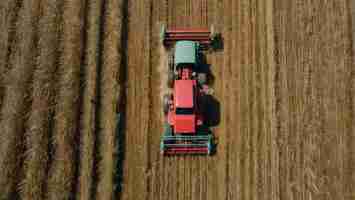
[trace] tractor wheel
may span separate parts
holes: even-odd
[[[173,88],[173,86],[175,78],[174,72],[169,70],[168,75],[167,84],[168,88]]]
[[[167,115],[169,111],[169,105],[170,107],[169,103],[170,99],[170,95],[166,94],[165,96],[164,94],[163,101],[163,109],[164,115]]]
[[[174,56],[172,52],[174,52],[172,49],[168,54],[168,64],[169,70],[174,70]]]
[[[173,52],[175,51],[169,51],[168,56],[168,64],[169,68],[174,68],[174,56]]]
[[[212,26],[211,24],[210,29],[210,36],[213,40],[216,35],[215,29],[213,24]]]
[[[175,80],[174,67],[174,61],[173,54],[170,52],[168,55],[168,76],[167,85],[169,88],[173,88],[174,78]]]
[[[201,85],[203,85],[207,83],[207,77],[206,73],[198,73],[198,83]]]
[[[165,38],[166,28],[164,24],[161,26],[160,36],[160,40],[162,44],[163,43]]]
[[[164,136],[172,136],[173,134],[172,128],[169,123],[166,122],[164,125]]]

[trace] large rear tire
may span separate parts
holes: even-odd
[[[160,37],[160,42],[164,45],[163,43],[164,43],[165,36],[166,30],[165,24],[163,24],[162,26],[161,24]]]
[[[168,55],[168,76],[167,85],[169,88],[173,88],[174,80],[175,80],[174,67],[174,60],[173,55],[174,54],[170,53]]]
[[[173,88],[175,77],[174,72],[169,70],[168,75],[167,84],[168,88]]]
[[[198,73],[198,83],[201,85],[203,85],[207,83],[207,74],[205,73]]]
[[[169,123],[166,122],[164,125],[164,136],[172,136],[173,134],[173,130]]]
[[[173,56],[174,49],[171,49],[168,54],[168,65],[169,69],[174,69],[174,54]]]

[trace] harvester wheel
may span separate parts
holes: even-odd
[[[169,51],[168,56],[168,65],[169,69],[174,69],[174,58],[173,51]]]
[[[212,40],[216,35],[215,29],[213,24],[212,26],[211,24],[210,29],[210,36]]]
[[[167,115],[169,111],[169,105],[170,107],[169,103],[170,99],[170,95],[166,94],[163,96],[163,109],[164,115]]]
[[[168,69],[168,78],[167,83],[169,88],[172,88],[173,87],[174,77],[175,79],[174,70],[174,65],[173,56],[170,52],[169,54]]]
[[[170,126],[171,125],[166,122],[164,125],[164,130],[165,128],[164,132],[164,136],[172,136],[172,127]]]
[[[207,83],[207,77],[206,73],[198,73],[198,83],[201,85],[203,85]]]
[[[166,29],[165,25],[163,25],[165,24],[161,25],[160,36],[160,40],[163,45],[165,37]]]
[[[169,70],[168,74],[167,85],[169,88],[173,88],[174,81],[175,77],[174,72]]]

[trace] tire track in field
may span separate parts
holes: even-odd
[[[270,117],[270,113],[268,113],[268,109],[267,100],[269,99],[268,90],[268,85],[270,84],[267,79],[267,73],[270,69],[270,66],[268,64],[266,55],[268,50],[266,42],[267,36],[266,30],[267,26],[266,21],[266,8],[264,0],[263,2],[255,1],[255,12],[257,24],[256,23],[255,32],[256,42],[255,57],[256,61],[255,82],[256,83],[255,88],[256,95],[254,100],[256,104],[255,107],[256,112],[255,115],[259,116],[258,120],[255,124],[255,138],[254,145],[256,149],[255,152],[255,163],[256,163],[254,191],[257,200],[261,198],[265,195],[269,195],[266,184],[267,180],[267,174],[269,173],[267,156],[268,151],[267,146],[267,139],[270,134],[271,133],[266,130],[269,125],[266,119]]]
[[[281,150],[278,151],[280,163],[279,164],[279,180],[280,188],[277,189],[280,191],[280,199],[288,198],[285,194],[287,185],[283,179],[288,179],[287,172],[287,167],[286,163],[284,163],[287,158],[287,153],[285,150],[287,140],[287,132],[285,129],[285,120],[288,120],[284,116],[284,99],[282,95],[283,91],[285,91],[284,74],[284,64],[285,66],[284,54],[286,46],[284,38],[286,34],[286,28],[282,29],[281,27],[286,27],[287,19],[285,15],[287,14],[286,9],[285,1],[274,1],[274,8],[275,12],[274,17],[276,21],[275,24],[275,38],[276,60],[275,83],[275,97],[276,103],[275,107],[276,115],[277,144]]]
[[[148,81],[147,79],[149,92],[148,95],[149,99],[148,106],[149,112],[147,122],[147,136],[145,140],[146,141],[147,161],[147,167],[145,170],[145,174],[147,178],[146,190],[147,192],[146,199],[148,199],[152,190],[150,183],[152,179],[152,163],[152,156],[150,153],[152,143],[157,144],[151,141],[156,141],[150,132],[153,130],[154,126],[153,122],[155,122],[156,116],[153,112],[154,108],[154,97],[157,97],[153,93],[154,91],[153,86],[154,82],[152,77],[155,70],[153,67],[153,58],[154,52],[152,46],[152,42],[155,37],[151,35],[156,32],[154,32],[153,19],[153,15],[156,13],[153,13],[154,9],[154,4],[153,0],[149,0],[148,7],[146,11],[146,15],[149,16],[149,20],[147,24],[146,31],[148,35],[146,41],[148,55],[147,55],[149,60],[147,62],[149,66],[147,71],[149,74]]]
[[[18,19],[16,22],[15,33],[13,37],[14,46],[9,58],[8,65],[10,69],[5,81],[5,95],[3,101],[3,107],[1,107],[1,112],[2,120],[0,124],[2,132],[2,141],[0,147],[0,174],[2,178],[0,180],[0,199],[5,199],[18,198],[19,193],[17,185],[23,176],[22,163],[23,165],[24,141],[24,134],[26,118],[24,116],[28,115],[30,102],[29,96],[32,76],[36,63],[34,58],[37,56],[38,34],[38,19],[40,11],[40,0],[32,0],[30,1],[25,1],[19,12]]]
[[[240,101],[241,101],[241,112],[242,114],[240,124],[241,122],[241,131],[243,135],[241,139],[242,143],[241,150],[241,176],[240,178],[242,182],[241,195],[240,193],[241,199],[246,199],[250,198],[250,179],[251,179],[249,171],[250,169],[250,149],[251,151],[250,143],[251,139],[250,126],[250,79],[248,71],[253,66],[250,66],[250,53],[251,49],[250,44],[250,34],[251,29],[250,18],[250,2],[246,1],[241,1],[241,8],[240,12],[243,13],[242,18],[242,35],[243,41],[240,46],[242,53],[241,57],[242,61],[242,69],[241,73],[242,79],[241,93],[243,97]]]
[[[241,140],[240,124],[240,120],[241,111],[240,113],[241,85],[241,79],[240,72],[242,67],[241,64],[241,56],[240,43],[242,42],[241,33],[241,26],[240,1],[233,1],[231,8],[232,11],[231,15],[232,19],[231,40],[232,50],[231,55],[232,59],[231,63],[231,78],[230,82],[231,88],[230,94],[231,98],[231,107],[230,112],[232,124],[230,130],[229,135],[230,133],[230,155],[228,161],[228,173],[230,177],[230,181],[227,186],[228,188],[227,199],[237,199],[240,193],[241,187],[241,182],[239,178],[241,176],[240,171],[240,159],[241,155],[240,152]],[[235,124],[233,121],[234,118]]]
[[[201,192],[202,193],[201,197],[207,199],[217,199],[225,196],[226,166],[225,156],[226,144],[225,138],[226,132],[224,124],[224,115],[225,109],[223,108],[225,95],[223,92],[224,84],[223,75],[226,73],[223,73],[224,68],[224,50],[218,52],[212,52],[210,64],[211,64],[211,71],[214,77],[214,83],[212,87],[215,91],[213,95],[220,104],[220,121],[219,125],[215,128],[213,128],[213,134],[218,138],[217,153],[213,156],[209,156],[201,158],[201,165],[204,170],[203,176],[206,176],[205,180],[205,184]],[[210,23],[215,25],[215,30],[223,34],[224,28],[225,19],[223,16],[223,10],[226,4],[222,1],[215,1],[211,3],[214,12],[209,14],[214,17],[213,18]]]
[[[274,1],[270,1],[272,2],[266,4],[265,11],[266,34],[267,34],[266,43],[267,46],[266,61],[269,67],[269,71],[267,72],[266,79],[269,84],[267,88],[269,97],[268,100],[268,109],[269,117],[267,121],[270,126],[266,130],[270,132],[267,138],[267,144],[269,148],[268,157],[267,156],[268,161],[269,177],[266,182],[268,191],[269,191],[268,196],[269,199],[280,199],[279,190],[280,186],[279,177],[279,162],[277,141],[278,127],[276,108],[278,104],[276,97],[276,92],[277,70],[278,72],[276,60],[277,51],[275,47],[276,41],[274,26],[275,21],[274,14],[275,9],[274,5]]]
[[[351,158],[347,161],[346,166],[346,174],[348,174],[346,181],[346,185],[345,192],[346,190],[345,198],[355,198],[355,191],[351,188],[354,188],[355,184],[355,156],[354,158],[355,152],[355,120],[355,72],[354,68],[355,58],[355,42],[354,44],[355,36],[355,1],[346,1],[347,11],[348,29],[349,45],[348,50],[350,54],[351,59],[349,59],[350,63],[348,63],[349,70],[349,77],[347,90],[349,98],[348,100],[349,106],[348,110],[350,111],[349,116],[348,127],[348,136],[349,138],[347,142],[347,147],[349,148],[346,153]]]
[[[281,17],[284,12],[280,12],[280,7],[281,9],[282,3],[275,0],[273,2],[272,8],[275,12],[272,13],[272,17],[274,20],[273,25],[274,27],[272,31],[274,34],[272,40],[274,40],[274,48],[275,52],[274,59],[275,57],[274,63],[274,67],[273,74],[271,71],[272,82],[274,86],[273,88],[272,86],[273,92],[272,100],[274,101],[274,113],[274,118],[272,118],[273,124],[271,131],[274,133],[272,138],[273,144],[278,147],[277,150],[273,149],[272,154],[278,159],[272,160],[272,166],[276,169],[272,175],[277,174],[277,176],[273,176],[273,182],[279,182],[277,186],[272,188],[274,189],[273,194],[274,195],[281,199],[281,188],[285,186],[283,186],[281,180],[281,168],[280,163],[283,155],[281,151],[278,149],[282,147],[283,138],[280,137],[282,129],[280,120],[281,116],[281,104],[282,98],[281,100],[280,92],[282,88],[280,83],[281,79],[281,57],[282,49],[277,48],[282,45],[282,36],[280,28],[280,24],[284,23],[284,18]]]
[[[229,42],[224,43],[224,47],[220,65],[211,66],[218,69],[221,76],[216,78],[221,84],[219,89],[221,110],[221,121],[218,127],[219,129],[218,133],[219,143],[217,151],[218,156],[220,160],[218,161],[220,165],[216,166],[218,173],[217,177],[218,183],[217,190],[212,198],[215,199],[221,198],[222,199],[227,199],[229,191],[228,184],[230,180],[229,166],[230,152],[231,134],[233,127],[228,125],[232,121],[231,116],[232,112],[229,112],[232,108],[230,104],[231,95],[230,90],[233,85],[231,82],[231,57],[232,47],[231,43],[232,35],[231,31],[232,29],[232,22],[231,13],[232,15],[231,5],[232,1],[228,0],[225,0],[221,6],[224,14],[222,18],[223,22],[223,25],[220,30],[223,34],[224,40]],[[218,96],[218,93],[215,95]]]
[[[262,47],[257,45],[258,40],[257,35],[258,22],[256,18],[256,14],[257,4],[255,0],[251,0],[249,8],[250,32],[250,49],[248,54],[249,58],[249,73],[248,71],[250,91],[249,102],[248,101],[250,111],[249,116],[249,145],[250,151],[249,155],[250,169],[249,171],[250,175],[249,190],[251,199],[258,199],[256,188],[257,180],[257,170],[258,166],[257,159],[257,154],[258,148],[256,144],[258,139],[259,130],[258,129],[258,125],[260,117],[260,113],[258,111],[258,106],[259,102],[257,87],[257,80],[256,76],[258,75],[257,50]]]
[[[151,126],[152,128],[150,132],[151,137],[150,148],[149,150],[151,155],[152,161],[151,175],[153,181],[150,183],[152,188],[149,192],[150,199],[173,199],[174,191],[173,191],[176,187],[171,180],[175,180],[174,173],[171,169],[174,165],[170,164],[172,160],[166,160],[160,153],[160,140],[163,133],[162,127],[164,122],[160,119],[164,118],[162,110],[162,96],[167,90],[167,81],[166,77],[167,69],[167,57],[168,51],[163,46],[160,41],[160,33],[162,25],[169,26],[168,21],[170,3],[165,1],[163,2],[156,0],[153,4],[152,17],[151,24],[152,22],[151,39],[151,47],[156,51],[152,51],[151,57],[152,77],[151,81],[152,97],[152,111],[151,116],[154,116],[151,121]],[[163,94],[159,96],[153,94],[157,93]]]
[[[167,194],[163,191],[160,196],[163,199],[173,199],[178,200],[179,198],[179,192],[180,182],[174,182],[174,180],[178,180],[179,178],[178,163],[177,165],[178,158],[162,158],[164,164],[164,168],[163,173],[165,178],[163,182],[159,183],[166,186],[165,189],[170,195],[165,195]],[[166,19],[167,27],[171,28],[171,27],[175,26],[175,16],[174,14],[175,4],[171,1],[170,0],[167,6]]]
[[[281,82],[274,84],[283,84],[282,89],[279,94],[282,99],[280,103],[281,115],[282,116],[279,120],[280,125],[287,134],[280,143],[280,152],[284,157],[280,158],[280,167],[284,171],[280,172],[280,187],[282,187],[281,194],[281,198],[302,198],[302,187],[304,187],[303,173],[305,168],[302,160],[304,156],[302,152],[303,144],[306,140],[307,136],[311,136],[316,131],[311,131],[316,125],[312,120],[314,117],[305,113],[303,109],[311,110],[316,108],[307,103],[313,96],[313,89],[309,83],[314,82],[313,72],[308,70],[312,65],[312,61],[305,57],[302,57],[302,52],[309,52],[308,46],[300,46],[298,41],[302,40],[302,34],[294,30],[304,30],[307,28],[302,28],[300,23],[304,15],[307,11],[306,7],[303,2],[297,4],[295,2],[283,5],[283,9],[287,9],[287,11],[281,13],[285,15],[282,21],[286,27],[285,32],[283,32],[280,41],[285,43],[276,47],[281,53],[279,55],[282,60],[280,68],[281,73],[279,77]],[[300,126],[304,121],[310,122],[308,127]],[[316,147],[316,143],[310,143],[311,146]],[[313,169],[309,168],[309,172],[313,173]],[[310,46],[315,45],[308,42]],[[286,45],[283,50],[282,45]],[[313,184],[314,180],[309,180]],[[308,79],[302,78],[308,76]],[[305,133],[310,130],[309,134]],[[307,95],[299,95],[307,93]],[[287,164],[282,164],[283,161]],[[282,53],[287,52],[286,55]],[[284,134],[283,132],[278,134]],[[283,172],[287,174],[282,174]]]
[[[171,185],[172,180],[176,180],[176,170],[172,170],[172,167],[171,160],[162,158],[161,155],[158,155],[160,164],[158,170],[154,173],[156,173],[156,176],[160,177],[159,179],[159,183],[155,183],[160,186],[159,191],[159,199],[177,199],[176,196],[176,192],[172,190],[177,188],[175,187],[178,187],[172,184]],[[159,4],[164,6],[159,8],[162,10],[158,10],[163,13],[161,13],[159,22],[166,25],[166,27],[169,27],[171,22],[171,8],[172,4],[171,1],[160,0]],[[155,139],[159,141],[160,144],[160,139],[163,132],[163,128],[160,128],[159,131],[158,135]],[[158,109],[161,116],[163,116],[162,111],[162,104],[160,101],[160,103],[157,109]],[[164,79],[160,76],[160,84],[167,84],[165,83],[167,82],[164,83]],[[158,126],[162,127],[162,124],[161,126],[160,122]],[[159,56],[164,56],[160,54]],[[168,193],[171,195],[166,195]],[[166,53],[168,52],[163,52]]]
[[[152,13],[150,22],[151,24],[150,31],[151,37],[150,41],[151,53],[150,57],[151,75],[150,86],[151,84],[151,96],[152,108],[151,106],[150,139],[149,150],[151,166],[149,173],[150,180],[148,184],[150,188],[149,193],[149,199],[160,199],[160,192],[164,186],[162,183],[164,178],[163,174],[164,164],[160,152],[160,138],[162,134],[163,113],[162,112],[162,92],[165,91],[167,81],[166,78],[166,73],[162,74],[167,65],[167,55],[163,46],[160,40],[160,30],[162,24],[166,24],[167,8],[166,1],[155,0],[152,2],[151,13]]]

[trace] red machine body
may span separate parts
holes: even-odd
[[[168,114],[168,122],[174,129],[175,133],[183,134],[196,135],[196,126],[202,125],[203,121],[203,118],[198,109],[197,102],[196,104],[197,99],[200,94],[196,86],[196,80],[176,80],[175,83],[174,91],[172,99],[171,107]]]
[[[198,131],[199,127],[203,125],[203,116],[200,111],[199,98],[203,95],[203,91],[199,89],[197,81],[193,76],[192,67],[186,67],[182,68],[178,70],[178,79],[174,81],[174,88],[169,104],[169,111],[167,114],[167,121],[168,125],[172,127],[172,131],[176,134],[176,138],[177,137],[185,138],[182,140],[186,140],[185,136],[189,140],[181,143],[173,144],[174,146],[168,148],[164,153],[169,155],[170,154],[206,154],[210,151],[208,146],[206,146],[205,142],[207,137],[198,135]],[[193,143],[189,143],[193,141]]]
[[[167,86],[173,90],[163,97],[163,109],[165,118],[164,129],[164,133],[161,139],[160,148],[162,154],[167,155],[182,155],[193,154],[212,155],[215,149],[214,137],[212,132],[209,127],[204,121],[207,116],[203,116],[206,106],[206,98],[205,94],[208,93],[208,86],[206,83],[207,77],[207,73],[202,70],[203,65],[201,58],[202,50],[213,49],[217,49],[219,42],[219,34],[215,34],[212,25],[210,29],[206,28],[180,28],[171,28],[167,29],[163,26],[160,34],[162,43],[166,49],[174,52],[169,58],[169,66]]]

